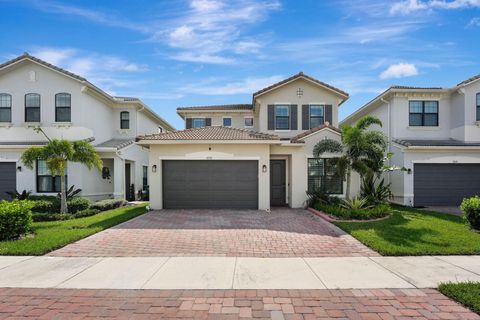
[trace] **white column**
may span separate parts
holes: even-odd
[[[114,165],[113,174],[111,174],[113,179],[114,189],[114,198],[123,198],[125,197],[124,188],[125,185],[124,180],[124,173],[125,171],[124,160],[117,156],[115,156],[114,159]]]

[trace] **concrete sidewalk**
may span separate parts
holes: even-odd
[[[480,281],[480,256],[366,257],[298,258],[196,257],[121,257],[98,258],[78,257],[4,257],[0,258],[0,287],[100,289],[333,289],[404,288],[433,288],[442,282]]]

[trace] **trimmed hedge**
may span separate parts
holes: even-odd
[[[460,207],[464,214],[464,220],[469,224],[471,228],[478,230],[480,230],[480,198],[479,196],[475,196],[473,197],[467,198],[463,199],[463,200]]]
[[[33,199],[33,204],[32,211],[36,213],[51,213],[60,212],[60,207],[61,205],[59,197],[43,196],[33,196],[32,201]],[[91,203],[88,199],[80,197],[76,197],[67,201],[68,213],[74,213],[87,209]]]
[[[10,202],[4,201],[0,201],[0,240],[5,240],[14,239],[19,237],[25,234],[31,230],[32,222],[32,210],[31,212],[32,204],[30,201],[22,200],[14,200]]]
[[[67,204],[68,212],[73,214],[74,213],[85,210],[89,208],[91,203],[87,198],[77,197],[76,197],[66,202],[68,203]]]
[[[96,209],[84,209],[86,210],[79,211],[73,214],[67,213],[68,214],[52,213],[33,213],[32,217],[34,222],[53,221],[59,221],[75,219],[92,216],[97,214],[101,212],[100,211]]]
[[[90,206],[90,208],[95,209],[102,211],[105,211],[118,208],[126,205],[127,203],[128,202],[122,199],[107,199],[105,200],[97,201]]]
[[[380,204],[370,208],[360,209],[346,209],[339,206],[338,205],[317,203],[314,207],[316,210],[322,211],[335,217],[339,219],[350,220],[367,220],[381,218],[387,216],[391,211],[391,207],[387,204]]]

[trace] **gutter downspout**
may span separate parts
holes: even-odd
[[[388,104],[387,105],[387,115],[388,119],[387,124],[388,124],[387,137],[388,141],[387,146],[387,152],[390,153],[391,151],[391,105],[390,101],[385,100],[383,97],[380,100],[384,103]],[[387,176],[388,183],[392,182],[391,181],[391,172],[389,172]],[[388,159],[388,165],[391,166],[391,159]]]

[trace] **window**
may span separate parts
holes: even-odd
[[[231,127],[232,125],[232,118],[223,118],[223,126],[226,127]]]
[[[46,192],[44,193],[53,192],[61,192],[61,176],[52,176],[51,172],[47,169],[46,161],[42,160],[37,160],[37,192]],[[66,176],[66,185],[68,185],[67,180]]]
[[[322,105],[310,105],[310,128],[314,128],[319,126],[323,124],[324,122],[324,106]]]
[[[143,190],[147,190],[146,189],[148,186],[148,166],[143,166]]]
[[[336,159],[332,158],[309,158],[308,161],[308,191],[320,190],[328,194],[343,194],[343,183],[342,178],[338,175],[337,170],[335,163]]]
[[[480,121],[480,93],[477,93],[476,96],[476,120],[479,121]]]
[[[206,126],[206,122],[205,118],[193,118],[192,121],[192,128],[204,128]]]
[[[275,129],[278,130],[289,130],[290,121],[289,110],[289,106],[287,105],[276,105],[275,108]]]
[[[120,114],[120,128],[123,129],[129,129],[129,112],[125,111],[122,111]]]
[[[438,101],[409,101],[409,126],[438,126]]]
[[[55,95],[55,105],[56,109],[55,120],[57,122],[70,122],[71,120],[71,95],[67,93],[60,93]]]
[[[40,95],[35,93],[25,94],[25,122],[40,122]]]
[[[244,126],[247,127],[253,127],[254,123],[253,117],[245,117],[244,120]]]
[[[0,94],[0,122],[11,122],[11,112],[12,98],[10,94],[7,94],[4,93]]]

